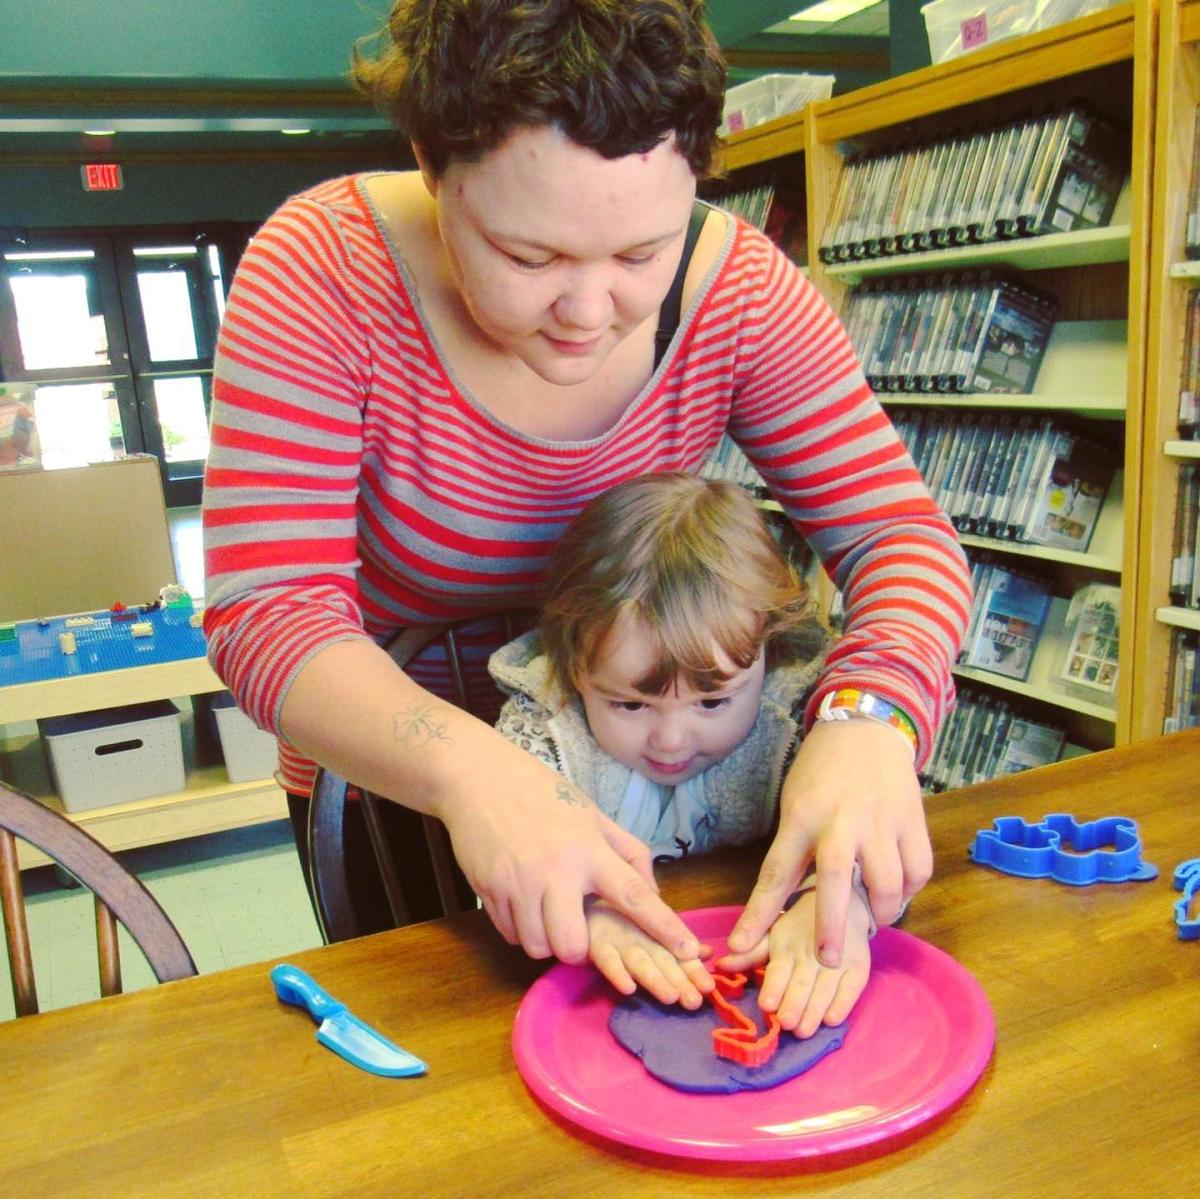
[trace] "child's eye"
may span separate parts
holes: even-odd
[[[715,697],[703,699],[699,701],[702,708],[707,711],[714,711],[726,706],[730,702],[728,697]]]
[[[612,701],[612,706],[617,710],[629,712],[634,712],[642,710],[646,705],[639,701]]]
[[[627,265],[634,266],[646,265],[654,260],[655,254],[647,254],[645,255],[618,255],[619,261]]]

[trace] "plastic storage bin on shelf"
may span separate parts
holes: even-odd
[[[213,696],[211,702],[213,715],[230,782],[251,781],[273,777],[277,765],[278,744],[274,735],[261,729],[243,712],[236,706],[231,694],[225,692]]]
[[[939,64],[965,53],[1009,38],[1038,31],[1112,6],[1118,0],[933,0],[920,8],[925,20],[932,63]]]
[[[766,75],[726,90],[723,120],[720,132],[722,136],[748,129],[780,116],[799,110],[811,102],[830,98],[836,76],[798,73]]]
[[[54,784],[68,813],[104,807],[182,790],[185,784],[179,712],[171,701],[159,701],[39,720],[39,724]]]

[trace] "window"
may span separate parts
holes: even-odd
[[[220,230],[171,229],[69,233],[44,232],[0,239],[0,379],[36,383],[35,411],[45,467],[80,465],[140,451],[159,457],[169,506],[199,503],[207,444],[213,352],[228,280],[250,230],[224,226]]]

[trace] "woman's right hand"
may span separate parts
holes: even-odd
[[[362,787],[444,821],[459,864],[502,936],[537,959],[553,955],[571,964],[585,961],[589,945],[583,903],[590,894],[600,896],[681,960],[695,958],[699,943],[682,921],[656,894],[648,847],[602,815],[589,798],[524,749],[506,740],[490,725],[414,685],[379,647],[361,639],[330,644],[311,658],[293,682],[284,706],[282,732],[294,746]]]
[[[657,894],[648,846],[604,816],[579,788],[521,749],[499,738],[484,771],[468,771],[467,788],[439,803],[437,813],[447,826],[458,862],[496,927],[510,944],[520,944],[532,958],[554,956],[567,963],[586,961],[589,943],[584,900],[596,895],[639,927],[681,961],[698,957],[698,940]]]

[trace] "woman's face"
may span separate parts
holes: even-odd
[[[553,127],[521,128],[477,163],[452,162],[437,181],[425,176],[437,203],[441,236],[453,277],[472,319],[486,338],[549,382],[570,386],[591,379],[618,344],[644,323],[654,321],[678,264],[695,190],[695,176],[669,139],[648,152],[610,160],[575,143]]]

